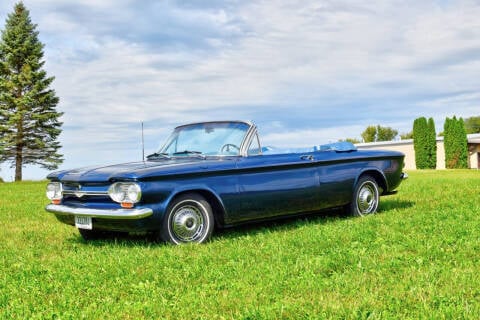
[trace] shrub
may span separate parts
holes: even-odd
[[[468,168],[468,144],[465,127],[464,123],[462,118],[457,119],[455,116],[451,119],[447,117],[444,126],[444,137],[445,159],[445,165],[447,169],[455,169]]]
[[[428,137],[427,139],[428,143],[427,147],[428,157],[428,168],[431,169],[436,169],[437,157],[437,152],[436,135],[435,124],[433,118],[429,118],[428,121]]]
[[[433,120],[431,117],[428,121],[424,116],[419,118],[415,119],[413,126],[413,134],[415,155],[416,169],[436,169],[436,142],[435,125]]]

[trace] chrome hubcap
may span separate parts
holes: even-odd
[[[377,206],[378,191],[375,185],[369,182],[365,182],[360,188],[358,192],[357,201],[357,206],[360,214],[367,214],[371,213],[375,211]]]
[[[180,241],[187,242],[195,241],[202,236],[202,233],[204,229],[204,221],[202,213],[197,207],[189,205],[185,205],[176,210],[172,217],[171,224],[173,233]]]

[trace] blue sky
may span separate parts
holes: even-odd
[[[168,1],[24,0],[45,46],[45,68],[48,74],[57,78],[52,85],[60,99],[59,110],[64,112],[61,140],[65,161],[61,168],[141,160],[141,122],[145,122],[145,145],[147,154],[156,150],[174,126],[187,122],[222,119],[252,119],[260,127],[263,143],[278,146],[310,146],[349,137],[357,138],[368,125],[377,124],[393,127],[402,133],[410,131],[414,119],[420,116],[433,117],[440,131],[446,116],[468,117],[480,114],[480,1],[308,1],[267,0],[263,1]],[[12,11],[15,1],[0,1],[0,21],[2,30],[7,14]],[[27,167],[24,172],[24,179],[43,179],[48,172],[37,168]],[[13,171],[3,164],[0,176],[8,180],[12,179]]]

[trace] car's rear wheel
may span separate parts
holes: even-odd
[[[350,205],[350,211],[352,215],[357,216],[363,216],[371,214],[374,214],[377,210],[379,202],[379,190],[378,185],[375,179],[369,175],[365,175],[360,178],[357,183],[354,191],[352,201]]]
[[[182,195],[175,199],[169,206],[163,220],[160,236],[163,240],[174,244],[191,243],[203,243],[209,240],[214,228],[214,222],[212,208],[206,199],[200,195],[195,193],[191,193]]]

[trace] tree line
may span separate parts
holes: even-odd
[[[446,169],[468,168],[468,145],[467,134],[480,133],[480,116],[467,118],[465,121],[461,118],[457,119],[454,115],[453,118],[446,118],[444,125],[444,131],[440,132],[438,136],[444,136],[445,162]],[[419,117],[413,121],[413,129],[411,132],[401,135],[402,140],[409,139],[413,139],[414,145],[416,169],[435,169],[437,161],[437,137],[434,120],[431,118]],[[392,141],[397,137],[398,131],[389,127],[375,126],[371,125],[366,128],[361,135],[364,142]],[[346,138],[345,142],[360,143],[359,140]]]
[[[401,141],[402,140],[413,139],[413,135],[414,129],[410,132],[399,134],[397,130],[390,127],[386,127],[379,125],[369,125],[361,134],[362,139],[352,138],[341,139],[340,141],[346,141],[350,142],[354,144],[361,143],[367,143],[385,141],[393,141],[399,137]],[[480,116],[474,116],[465,119],[463,121],[466,133],[467,134],[471,134],[480,133]],[[443,131],[439,133],[438,132],[438,136],[444,136],[444,131]]]

